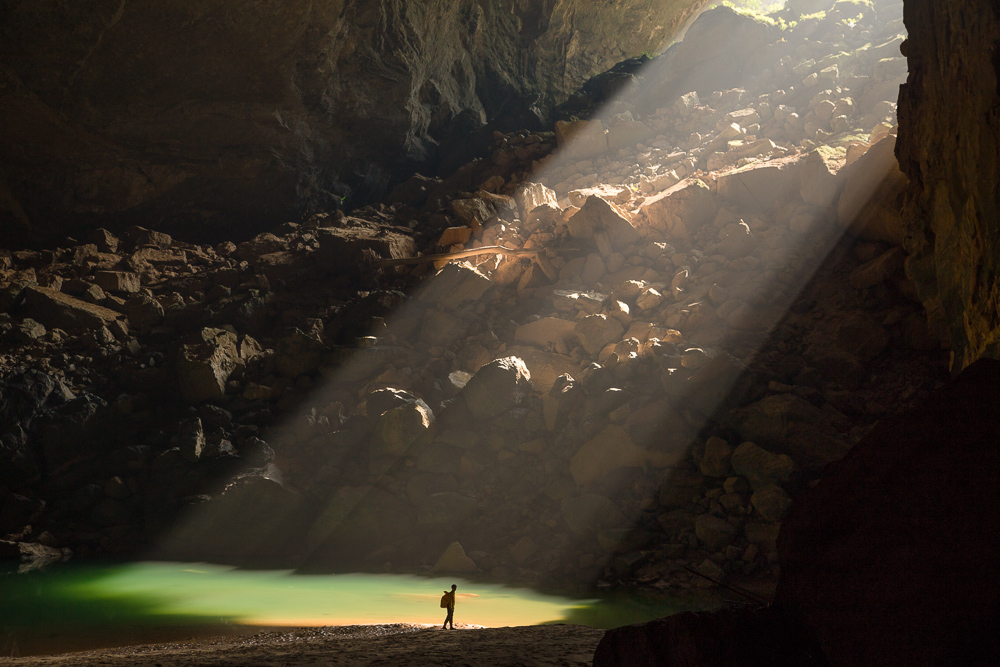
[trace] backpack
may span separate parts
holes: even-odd
[[[448,607],[448,603],[447,598],[448,598],[448,594],[444,594],[441,599],[440,606],[442,608],[446,608]]]

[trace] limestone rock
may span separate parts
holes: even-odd
[[[582,445],[570,461],[570,471],[577,486],[583,486],[600,481],[616,468],[623,467],[641,467],[646,460],[646,452],[635,446],[631,441],[626,431],[619,426],[611,424],[589,441]]]
[[[593,195],[588,197],[582,207],[567,222],[570,235],[574,238],[591,241],[602,232],[606,235],[612,249],[620,250],[638,241],[640,235],[626,215],[618,208],[599,196]]]
[[[756,490],[773,484],[782,485],[787,485],[793,482],[798,470],[793,460],[785,454],[774,454],[764,449],[752,442],[744,442],[733,451],[731,457],[731,465],[734,473],[747,479],[751,487]]]
[[[537,208],[543,206],[558,206],[558,204],[555,192],[549,188],[539,183],[528,182],[519,185],[514,194],[514,198],[517,205],[521,220],[525,221],[529,220],[530,214]]]
[[[429,495],[427,500],[417,510],[417,521],[422,526],[446,528],[452,530],[463,522],[475,515],[479,508],[476,499],[454,492],[444,491]]]
[[[177,434],[172,438],[171,445],[178,448],[181,457],[188,461],[196,461],[200,459],[206,444],[206,440],[201,421],[199,418],[196,417],[183,421],[179,426]]]
[[[445,550],[438,559],[431,570],[431,574],[457,574],[470,573],[474,572],[478,569],[475,562],[467,556],[461,544],[457,542],[452,542]]]
[[[710,514],[702,514],[695,519],[695,532],[697,537],[709,550],[714,551],[721,549],[734,541],[737,535],[737,528],[725,520]]]
[[[412,237],[383,229],[375,229],[368,227],[352,227],[344,229],[332,228],[320,228],[315,231],[319,244],[317,258],[323,268],[332,273],[352,273],[367,265],[370,261],[371,255],[386,259],[396,259],[413,256],[416,252],[416,247]]]
[[[176,365],[176,371],[182,396],[186,402],[195,403],[219,399],[225,396],[227,382],[231,374],[241,363],[237,347],[236,335],[224,329],[205,328],[179,349]]]
[[[756,251],[759,244],[746,223],[741,221],[741,222],[731,225],[725,230],[725,234],[719,245],[719,253],[730,259],[735,259],[743,257]]]
[[[422,401],[418,400],[389,409],[377,418],[373,431],[371,449],[371,456],[373,460],[392,457],[400,457],[407,454],[411,446],[420,439],[427,436],[435,420],[432,410]]]
[[[804,160],[801,170],[799,191],[802,199],[806,204],[823,208],[829,208],[834,201],[842,184],[841,180],[837,178],[837,165],[831,151],[824,149],[813,149]]]
[[[162,305],[154,298],[145,294],[134,294],[125,302],[124,309],[130,324],[138,329],[146,329],[158,325],[163,319],[165,310]]]
[[[561,513],[571,531],[575,534],[585,537],[593,537],[602,529],[623,527],[626,522],[626,518],[614,503],[607,498],[594,494],[586,494],[576,497],[568,497],[562,500],[560,504]]]
[[[140,287],[140,280],[138,274],[133,272],[117,271],[97,271],[94,275],[94,280],[97,285],[107,292],[118,293],[134,293],[139,291]]]
[[[850,448],[850,444],[840,437],[830,415],[792,393],[767,396],[759,401],[733,411],[732,422],[743,437],[773,447],[790,455],[797,464],[808,470],[817,471],[826,465],[841,458]]]
[[[762,165],[752,165],[720,175],[718,181],[718,195],[739,207],[742,211],[763,212],[770,212],[780,205],[792,199],[799,192],[803,159],[781,158]]]
[[[295,378],[303,374],[309,373],[318,369],[321,360],[327,348],[316,336],[308,334],[297,328],[293,328],[291,332],[278,342],[275,353],[276,368],[281,375],[288,378]]]
[[[572,344],[576,338],[574,331],[575,322],[553,317],[546,317],[518,326],[515,332],[514,339],[516,343],[531,345],[543,348],[551,347],[561,341],[566,344]]]
[[[772,523],[781,521],[787,513],[792,504],[792,500],[780,486],[772,484],[756,490],[751,496],[751,503],[764,520]]]
[[[421,292],[419,298],[426,303],[432,303],[446,309],[455,309],[465,303],[478,301],[492,285],[490,279],[474,268],[466,264],[453,262],[448,264],[430,279]]]
[[[903,243],[906,233],[906,228],[901,215],[903,193],[907,185],[907,180],[900,170],[894,152],[896,137],[890,135],[875,144],[853,164],[843,170],[845,182],[837,203],[837,223],[856,236],[868,240],[880,240],[899,245]]]
[[[618,321],[603,314],[598,314],[585,317],[576,323],[574,331],[586,351],[594,356],[610,343],[620,340],[625,331],[624,326]]]
[[[488,419],[494,417],[519,404],[532,390],[530,373],[522,360],[517,357],[510,356],[495,360],[482,366],[470,380],[460,394],[473,416],[478,419]]]
[[[115,311],[77,299],[58,291],[29,284],[24,290],[24,309],[27,315],[50,328],[58,328],[70,331],[98,329],[116,320],[120,315]]]
[[[548,392],[556,382],[557,378],[564,374],[573,374],[578,372],[580,366],[572,357],[554,352],[540,350],[536,348],[523,345],[514,345],[507,348],[503,355],[512,355],[522,360],[530,375],[530,382],[534,391],[541,393]]]
[[[854,270],[849,277],[849,281],[854,288],[861,289],[868,289],[886,281],[903,268],[906,257],[905,250],[897,247],[889,250]]]
[[[725,440],[719,437],[713,436],[706,441],[704,453],[700,464],[700,468],[703,474],[710,477],[727,477],[731,469],[730,461],[732,456],[733,450]]]
[[[646,199],[640,208],[640,216],[654,229],[668,233],[673,237],[684,239],[689,237],[714,219],[717,211],[717,203],[708,186],[700,180],[685,180],[652,197]]]

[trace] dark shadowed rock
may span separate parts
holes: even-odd
[[[997,655],[997,635],[992,629],[1000,607],[1000,577],[994,565],[1000,558],[1000,524],[995,508],[1000,506],[1000,452],[996,444],[1000,426],[1000,361],[980,360],[914,410],[883,421],[830,470],[817,487],[795,501],[778,538],[782,572],[775,602],[799,615],[816,636],[833,664],[922,666],[943,664],[986,665]]]
[[[517,405],[532,391],[529,372],[523,361],[516,357],[505,357],[486,364],[470,379],[460,394],[473,416],[478,419],[485,419],[496,416]]]
[[[598,645],[593,662],[594,667],[720,667],[738,665],[742,667],[824,667],[829,664],[802,638],[793,625],[771,610],[766,608],[754,611],[730,610],[713,613],[683,613],[644,624],[626,626],[608,631]]]

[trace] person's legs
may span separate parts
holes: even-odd
[[[452,630],[453,628],[453,616],[454,610],[453,608],[449,608],[444,624],[443,629],[447,629],[450,622]]]

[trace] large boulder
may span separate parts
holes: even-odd
[[[668,233],[673,237],[685,239],[696,233],[705,225],[712,222],[717,212],[717,204],[714,196],[709,187],[702,181],[696,179],[683,181],[645,200],[640,209],[641,219],[654,229]]]
[[[495,360],[481,367],[462,389],[460,395],[473,416],[478,419],[486,419],[494,417],[519,404],[532,390],[530,373],[522,360],[517,357],[510,356]]]
[[[242,363],[238,352],[236,335],[226,329],[204,328],[183,345],[178,352],[176,370],[182,396],[187,402],[194,403],[220,399],[225,396],[227,382],[231,374]]]
[[[110,309],[83,301],[53,289],[31,285],[24,289],[24,309],[27,315],[50,328],[58,328],[74,331],[98,329],[117,320],[122,315]]]

